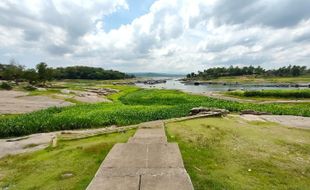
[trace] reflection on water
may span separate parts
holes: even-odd
[[[259,90],[266,89],[264,90],[271,89],[291,89],[294,87],[266,87],[246,85],[217,85],[213,84],[199,85],[198,86],[190,84],[184,84],[179,81],[178,82],[178,78],[169,78],[166,83],[156,84],[152,85],[142,84],[144,83],[135,84],[138,86],[143,88],[147,88],[168,89],[174,89],[181,90],[186,92],[199,93],[214,91],[224,91],[240,89],[249,90]],[[155,78],[158,79],[160,78]],[[299,88],[294,88],[297,89]]]

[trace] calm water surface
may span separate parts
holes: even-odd
[[[168,81],[165,83],[150,85],[138,83],[137,86],[144,88],[168,89],[175,89],[185,91],[185,92],[200,93],[215,91],[227,91],[230,89],[234,89],[255,90],[259,90],[266,89],[264,90],[271,89],[297,89],[299,88],[289,87],[262,87],[250,85],[216,85],[212,84],[198,85],[198,86],[190,84],[184,84],[179,81],[178,82],[178,78],[168,78],[170,79],[164,78]],[[162,78],[152,78],[155,79],[164,79]]]

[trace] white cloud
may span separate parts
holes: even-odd
[[[267,67],[277,67],[289,64],[309,65],[310,45],[310,13],[304,8],[310,4],[308,0],[274,0],[270,1],[264,0],[253,1],[241,0],[197,0],[193,1],[185,0],[159,0],[153,3],[148,13],[135,19],[130,23],[108,32],[104,30],[104,17],[112,13],[130,8],[125,0],[118,0],[114,1],[104,0],[85,1],[81,0],[50,0],[46,1],[36,0],[5,0],[0,2],[0,52],[2,60],[9,59],[8,55],[19,59],[21,63],[33,66],[39,58],[54,66],[78,64],[107,67],[127,71],[135,71],[188,72],[213,66],[246,65],[261,65]]]

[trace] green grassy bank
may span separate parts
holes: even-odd
[[[299,99],[310,98],[310,89],[298,89],[290,90],[292,89],[288,90],[262,90],[244,91],[236,91],[226,92],[226,94],[241,97],[251,97],[266,98],[264,97],[273,98],[292,98]]]
[[[251,122],[230,117],[224,118],[211,118],[191,120],[180,122],[175,122],[166,124],[167,135],[170,141],[178,143],[180,148],[184,163],[193,183],[195,190],[220,190],[224,189],[237,190],[258,190],[263,189],[286,190],[304,190],[309,189],[310,183],[310,130],[305,130],[285,127],[274,123],[264,122]]]
[[[221,77],[217,79],[207,80],[210,82],[219,82],[232,83],[236,83],[236,81],[239,83],[247,83],[247,84],[251,83],[255,84],[256,83],[309,83],[310,81],[310,75],[306,75],[297,77],[280,77],[264,76],[260,76],[246,75],[244,76],[235,76],[225,77]]]
[[[84,190],[87,186],[95,174],[99,166],[115,143],[125,142],[134,134],[135,130],[131,130],[124,133],[116,133],[76,140],[59,140],[57,148],[51,148],[51,147],[32,153],[28,153],[15,156],[10,156],[0,159],[0,189],[21,190],[37,189],[44,190],[58,189],[71,190]]]

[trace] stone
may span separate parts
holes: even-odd
[[[213,108],[201,107],[195,107],[197,108],[192,108],[190,112],[191,117],[193,115],[203,114],[218,115],[226,115],[230,112],[228,110],[224,109]]]
[[[71,91],[67,89],[62,89],[60,92],[64,94],[70,94]]]
[[[47,91],[47,89],[45,88],[37,88],[38,91]]]
[[[65,173],[61,175],[61,177],[62,179],[66,179],[72,177],[73,177],[73,173]]]

